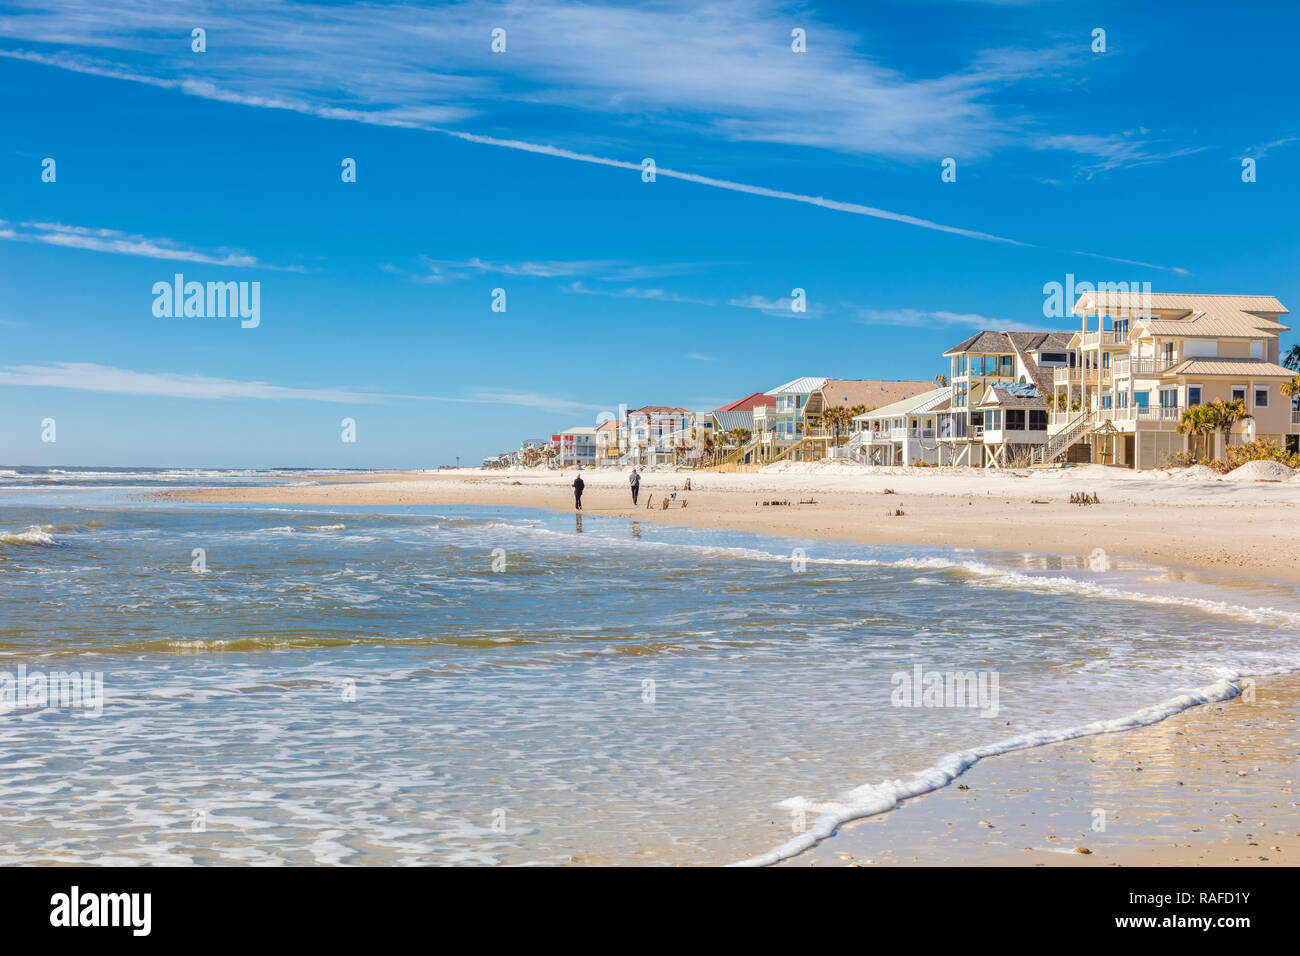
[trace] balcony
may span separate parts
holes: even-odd
[[[1080,346],[1084,349],[1096,349],[1099,345],[1104,348],[1128,347],[1127,333],[1108,331],[1101,332],[1091,332],[1083,334]]]
[[[1157,376],[1180,363],[1182,359],[1172,358],[1134,358],[1125,357],[1116,360],[1116,374],[1122,376]]]

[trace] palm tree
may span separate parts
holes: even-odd
[[[1199,453],[1201,436],[1210,433],[1218,427],[1218,423],[1216,410],[1207,406],[1199,405],[1184,409],[1177,428],[1179,434],[1191,435],[1190,453],[1193,460],[1198,460],[1202,457]]]
[[[1281,385],[1280,388],[1282,394],[1292,399],[1293,406],[1300,407],[1300,374],[1298,374],[1292,380]],[[1299,346],[1294,348],[1300,348]]]
[[[1230,401],[1216,400],[1206,406],[1211,424],[1209,431],[1218,430],[1223,434],[1223,445],[1226,453],[1229,435],[1233,426],[1242,421],[1254,418],[1248,411],[1242,399],[1234,399]]]
[[[1282,364],[1287,368],[1296,371],[1300,371],[1300,345],[1293,345],[1287,354]]]
[[[949,385],[949,381],[947,376],[941,374],[934,377],[934,382],[936,386],[945,387]]]
[[[726,433],[728,438],[730,438],[737,448],[742,447],[750,442],[753,433],[747,429],[737,427]]]
[[[837,446],[841,429],[848,426],[853,417],[850,409],[839,406],[834,406],[826,409],[821,415],[819,424],[824,428],[828,428],[832,430],[835,443]]]

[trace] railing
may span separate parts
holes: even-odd
[[[1137,376],[1146,375],[1158,375],[1178,364],[1182,360],[1171,358],[1126,358],[1121,363],[1117,361],[1116,374]]]
[[[1031,461],[1047,465],[1065,453],[1076,440],[1091,432],[1097,426],[1090,412],[1080,413],[1065,429],[1050,437],[1034,454]]]
[[[1085,333],[1081,338],[1081,348],[1089,349],[1098,347],[1098,341],[1100,335],[1100,343],[1103,347],[1128,345],[1127,333],[1123,333],[1111,331]]]
[[[1293,410],[1291,416],[1291,421],[1293,425],[1300,425],[1300,410]]]

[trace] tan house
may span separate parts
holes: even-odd
[[[1082,294],[1072,312],[1080,317],[1080,330],[1070,337],[1069,346],[1077,355],[1074,365],[1054,370],[1048,442],[1041,449],[1037,460],[1049,463],[1066,457],[1144,469],[1159,467],[1188,447],[1189,438],[1176,431],[1185,408],[1220,400],[1242,399],[1252,418],[1235,425],[1228,437],[1230,445],[1260,437],[1284,444],[1287,436],[1300,433],[1300,417],[1279,388],[1297,374],[1279,365],[1279,333],[1290,330],[1278,321],[1288,310],[1273,296],[1100,291]],[[1222,438],[1210,435],[1209,457],[1223,457]]]

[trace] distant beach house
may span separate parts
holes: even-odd
[[[982,467],[999,467],[1015,464],[1028,464],[1036,448],[1041,447],[1048,439],[1048,403],[1056,369],[1069,369],[1077,360],[1070,346],[1071,332],[981,331],[943,353],[950,361],[949,387],[950,407],[938,414],[938,441],[943,445],[939,457],[940,463]]]
[[[755,408],[756,451],[760,460],[814,460],[841,453],[840,442],[848,440],[852,434],[852,424],[839,428],[824,425],[822,419],[828,409],[837,408],[847,410],[872,409],[934,389],[933,382],[800,378],[765,393],[777,399],[776,408]]]
[[[556,462],[557,466],[575,465],[592,466],[597,462],[596,443],[597,428],[591,427],[572,427],[552,436],[552,441],[557,451]]]
[[[884,465],[939,464],[944,447],[937,440],[938,415],[950,408],[951,393],[948,386],[930,388],[926,391],[858,415],[854,419],[854,432],[846,447],[851,457],[869,464]]]
[[[1050,439],[1039,451],[1037,461],[1048,463],[1066,458],[1147,469],[1158,467],[1198,442],[1206,458],[1223,457],[1226,445],[1259,438],[1285,444],[1300,432],[1300,416],[1280,388],[1297,374],[1279,364],[1280,333],[1290,330],[1279,321],[1289,311],[1273,296],[1258,295],[1099,292],[1081,294],[1072,312],[1080,317],[1080,330],[1070,336],[1068,346],[1078,354],[1074,364],[1054,370]],[[1249,417],[1234,424],[1224,433],[1178,434],[1185,410],[1217,401],[1241,401]]]
[[[794,442],[802,432],[806,421],[805,410],[809,396],[824,385],[827,379],[823,377],[800,377],[766,392],[765,396],[775,399],[775,406],[756,405],[753,410],[756,431],[761,444],[771,446]]]
[[[681,407],[654,405],[648,405],[627,412],[624,442],[625,452],[619,462],[646,466],[674,463],[682,448],[689,440],[690,431],[695,423],[695,414]]]

